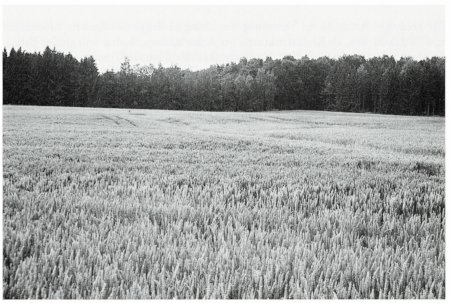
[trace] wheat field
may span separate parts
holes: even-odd
[[[286,298],[290,299],[365,298],[445,298],[445,119],[437,117],[413,117],[304,111],[287,111],[256,113],[240,113],[3,106],[3,298],[29,299],[153,299]]]

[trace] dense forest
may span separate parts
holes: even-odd
[[[438,57],[417,61],[408,57],[397,60],[393,57],[386,56],[367,59],[358,55],[345,55],[337,59],[325,57],[311,59],[306,56],[299,59],[289,56],[279,59],[251,59],[241,58],[239,62],[211,66],[207,69],[198,71],[184,70],[176,66],[172,67],[131,65],[126,57],[119,72],[108,71],[100,75],[93,57],[84,58],[79,61],[71,55],[58,52],[47,47],[43,53],[29,53],[20,49],[3,50],[3,104],[131,108],[216,111],[249,111],[284,110],[323,110],[412,115],[445,115],[445,57]]]

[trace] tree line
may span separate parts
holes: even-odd
[[[368,59],[358,55],[345,55],[337,59],[325,57],[311,59],[306,56],[299,59],[289,56],[274,60],[269,56],[265,60],[256,58],[248,60],[244,57],[237,63],[214,65],[198,72],[174,67],[132,65],[126,57],[119,71],[108,70],[104,73],[99,73],[93,57],[85,57],[79,61],[70,54],[65,54],[47,47],[43,53],[29,53],[22,50],[3,51],[3,104],[92,107],[136,108],[155,109],[221,111],[311,110],[323,110],[413,115],[445,115],[445,57],[434,57],[418,61],[407,56],[397,60],[391,56],[375,57]]]

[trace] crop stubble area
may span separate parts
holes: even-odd
[[[444,117],[412,117],[302,111],[251,113],[229,113],[107,109],[3,106],[3,298],[296,298],[445,298],[445,174]]]

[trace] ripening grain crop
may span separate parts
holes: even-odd
[[[445,298],[445,176],[444,117],[412,117],[301,111],[252,113],[231,113],[3,106],[3,298],[59,299],[152,299],[287,298],[291,299],[342,298]]]

